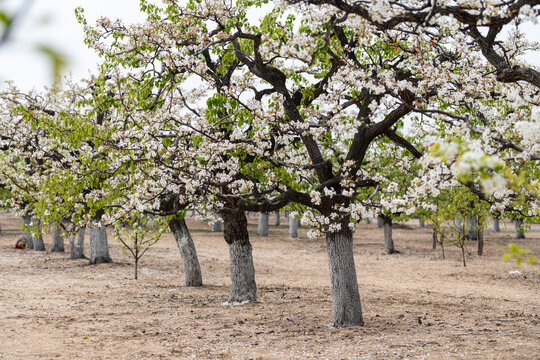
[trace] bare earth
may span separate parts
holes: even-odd
[[[394,229],[395,245],[401,254],[388,256],[383,254],[382,232],[375,224],[358,226],[355,235],[355,257],[366,326],[344,329],[332,329],[331,299],[324,239],[310,240],[305,237],[305,228],[300,229],[300,240],[287,239],[288,227],[284,217],[279,228],[271,227],[269,237],[256,237],[256,216],[249,218],[260,302],[239,306],[225,306],[229,288],[228,249],[220,233],[210,233],[206,224],[188,218],[200,259],[205,285],[201,288],[184,288],[179,255],[171,235],[167,236],[141,260],[139,281],[132,280],[132,260],[110,239],[111,255],[115,263],[89,267],[86,260],[68,260],[68,253],[45,253],[14,249],[15,240],[21,235],[20,219],[0,212],[0,222],[3,232],[0,238],[0,359],[366,359],[455,359],[540,359],[540,278],[536,268],[526,265],[519,268],[521,275],[510,275],[509,271],[517,269],[514,264],[500,262],[506,243],[515,242],[510,224],[503,225],[501,234],[486,230],[485,256],[470,255],[466,269],[461,266],[459,249],[448,249],[446,260],[441,260],[440,250],[431,250],[431,232],[411,223],[409,228]],[[536,256],[540,255],[540,232],[536,228],[517,244],[531,249]],[[50,249],[50,233],[44,239]],[[475,254],[475,244],[470,242],[470,251]]]

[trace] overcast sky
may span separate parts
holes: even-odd
[[[40,90],[43,86],[52,84],[52,77],[51,66],[46,57],[35,50],[40,44],[48,45],[62,53],[67,61],[67,72],[73,73],[73,77],[77,79],[88,77],[89,69],[94,69],[98,60],[96,55],[84,45],[82,26],[75,21],[74,9],[78,6],[83,7],[89,24],[93,24],[101,16],[123,19],[126,23],[141,22],[144,18],[139,11],[139,0],[34,0],[32,5],[28,12],[21,18],[16,27],[11,41],[0,48],[0,84],[7,80],[13,80],[23,90],[28,90],[34,87]],[[540,24],[527,26],[527,33],[533,38],[540,40]],[[25,0],[0,0],[2,6],[7,6],[14,10],[19,7]],[[540,66],[540,54],[531,55],[527,60]]]
[[[83,33],[82,26],[76,22],[74,9],[79,6],[85,9],[85,14],[89,24],[94,24],[97,19],[102,16],[124,19],[128,23],[144,21],[144,17],[139,13],[139,0],[34,0],[29,10],[20,20],[15,28],[11,41],[0,49],[0,79],[2,83],[6,80],[14,80],[17,86],[24,90],[34,88],[39,89],[52,83],[53,78],[50,64],[47,58],[34,49],[42,44],[50,46],[62,54],[67,62],[67,72],[72,72],[75,79],[87,77],[90,69],[95,68],[98,58],[83,42]],[[23,0],[3,0],[2,5],[7,3],[14,7],[23,3]]]

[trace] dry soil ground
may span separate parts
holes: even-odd
[[[401,254],[388,256],[383,254],[382,232],[373,224],[359,226],[355,234],[355,256],[366,325],[360,328],[332,329],[331,302],[324,240],[308,240],[302,228],[300,240],[287,240],[287,224],[271,229],[271,235],[264,238],[255,235],[255,215],[250,220],[260,302],[239,306],[224,306],[229,287],[228,251],[220,233],[208,233],[206,224],[188,218],[199,255],[205,283],[203,288],[184,288],[179,254],[169,234],[142,259],[140,280],[133,280],[131,261],[114,241],[110,243],[113,264],[90,266],[83,260],[68,260],[68,254],[14,250],[15,241],[20,235],[20,219],[1,212],[0,221],[3,233],[0,239],[0,359],[370,359],[426,358],[439,359],[540,359],[540,278],[535,267],[520,267],[521,275],[510,275],[509,271],[516,269],[514,264],[500,262],[506,243],[514,241],[508,223],[500,234],[487,230],[486,256],[470,255],[467,268],[462,267],[457,249],[449,249],[446,260],[441,260],[439,251],[431,251],[430,230],[417,227],[394,229],[395,243]],[[540,256],[540,233],[537,229],[517,244]],[[44,240],[50,248],[49,233]]]

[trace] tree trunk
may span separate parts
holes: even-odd
[[[32,216],[28,215],[24,215],[23,218],[23,222],[25,226],[25,234],[24,236],[27,242],[27,248],[32,249],[34,249],[33,238],[31,234],[28,230],[27,227],[30,226],[30,225],[32,221]]]
[[[77,233],[77,242],[75,245],[75,236],[71,236],[69,237],[70,247],[70,259],[84,259],[86,258],[84,254],[84,238],[85,228],[81,228]]]
[[[289,217],[289,238],[298,238],[298,220],[294,217]]]
[[[279,211],[275,211],[274,214],[274,225],[276,226],[280,226],[280,213]]]
[[[44,244],[43,237],[41,233],[39,233],[38,237],[32,236],[32,239],[35,251],[46,251],[45,245]],[[38,228],[40,225],[40,221],[37,222]]]
[[[289,212],[287,211],[285,211],[284,214],[285,219],[289,222],[290,220]]]
[[[240,303],[248,301],[256,301],[257,297],[257,291],[255,279],[255,273],[252,254],[252,247],[249,240],[249,236],[247,228],[247,219],[243,212],[239,211],[222,211],[222,215],[224,223],[224,238],[229,246],[231,279],[231,289],[229,299],[229,303]]]
[[[86,256],[84,256],[84,227],[77,232],[77,242],[75,245],[75,235],[71,236],[68,238],[69,242],[69,258],[72,259],[86,259]]]
[[[382,228],[384,224],[384,222],[382,216],[377,216],[377,224],[378,228]]]
[[[494,218],[493,226],[494,232],[500,232],[500,223],[499,218]]]
[[[433,230],[432,237],[432,249],[436,249],[438,240],[437,236],[437,232],[434,228]]]
[[[106,228],[104,227],[88,227],[88,231],[90,252],[90,257],[89,264],[111,263],[112,259],[110,258],[107,239]]]
[[[372,219],[370,218],[366,218],[365,220],[366,224],[371,224],[372,223]]]
[[[484,240],[483,233],[483,229],[479,229],[478,232],[478,239],[477,254],[479,255],[483,255]]]
[[[134,261],[134,279],[137,280],[138,280],[138,263],[139,259],[137,258],[135,258]]]
[[[327,233],[326,240],[332,294],[334,326],[341,327],[363,325],[363,319],[357,279],[353,253],[353,244],[352,233],[346,224],[342,224],[342,229],[336,233]]]
[[[269,218],[269,214],[265,212],[261,212],[260,215],[258,225],[258,229],[257,233],[261,236],[268,236],[268,228]]]
[[[471,240],[478,240],[478,219],[475,217],[470,217],[468,223],[469,228],[468,229],[468,238]]]
[[[466,266],[465,253],[465,249],[464,244],[461,244],[462,259],[463,265],[465,268]]]
[[[212,222],[211,228],[211,232],[221,232],[222,230],[222,223],[221,221],[217,221],[213,223]]]
[[[419,218],[419,225],[421,228],[425,228],[425,223],[423,218]]]
[[[203,285],[201,270],[195,246],[184,219],[177,219],[173,218],[169,223],[169,227],[174,237],[181,256],[184,276],[185,284],[186,287],[198,287]]]
[[[384,232],[384,236],[385,248],[386,254],[391,254],[396,253],[392,236],[392,219],[388,216],[381,216],[383,222]]]
[[[516,219],[515,221],[514,219],[515,231],[515,238],[521,239],[519,238],[525,238],[525,232],[522,226],[524,221]]]
[[[64,244],[64,238],[61,233],[61,227],[59,223],[55,222],[56,223],[53,223],[52,235],[52,239],[51,252],[63,252],[65,251]]]

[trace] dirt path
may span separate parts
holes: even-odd
[[[255,236],[255,215],[250,220],[260,303],[241,306],[223,306],[229,291],[228,251],[220,234],[207,232],[208,225],[188,218],[200,259],[205,285],[202,289],[184,288],[180,259],[172,236],[168,235],[140,261],[141,272],[139,281],[132,280],[131,260],[111,241],[111,255],[116,263],[89,267],[85,260],[68,260],[68,254],[46,253],[14,249],[15,240],[20,236],[20,220],[2,212],[0,218],[3,233],[0,237],[0,359],[366,359],[430,358],[435,359],[538,359],[540,352],[540,277],[533,266],[519,268],[523,275],[509,275],[516,265],[500,262],[506,243],[515,241],[509,226],[500,233],[486,232],[485,257],[470,256],[467,268],[461,267],[458,249],[448,249],[447,260],[441,260],[439,251],[432,251],[430,230],[417,228],[394,230],[396,247],[403,254],[383,256],[382,232],[373,224],[359,226],[355,234],[355,257],[366,323],[362,328],[332,329],[331,302],[325,249],[323,239],[308,240],[302,228],[298,240],[287,240],[287,222],[277,229],[271,227],[269,238]],[[540,232],[534,231],[518,244],[540,255]],[[44,239],[50,249],[50,233]]]

